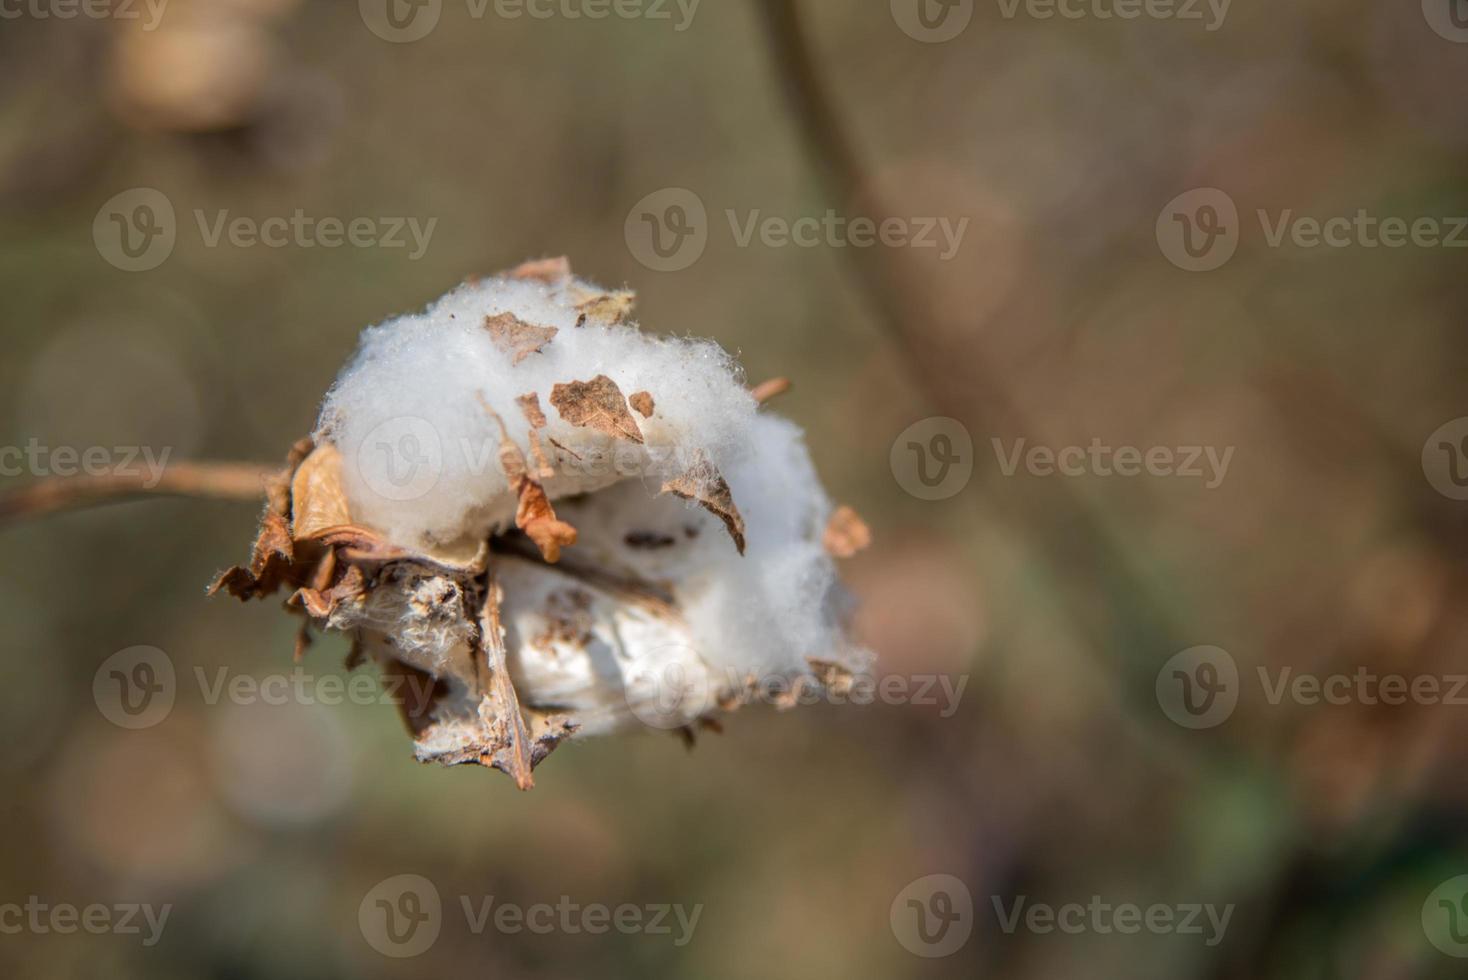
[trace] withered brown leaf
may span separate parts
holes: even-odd
[[[512,358],[512,364],[518,364],[533,354],[540,352],[558,333],[557,328],[526,323],[508,312],[485,317],[485,326],[498,349]]]
[[[645,418],[649,418],[653,415],[655,408],[655,401],[648,391],[639,391],[630,396],[629,404]]]
[[[745,552],[745,526],[742,516],[734,502],[730,488],[716,466],[700,454],[690,468],[679,476],[663,483],[661,490],[698,503],[722,521],[741,555]]]
[[[272,510],[264,516],[253,549],[249,567],[236,566],[226,571],[213,583],[207,593],[212,596],[223,590],[238,599],[262,598],[275,592],[289,579],[294,564],[294,547],[285,515]]]
[[[642,444],[644,439],[620,389],[613,380],[604,375],[598,375],[588,382],[574,381],[568,384],[555,384],[550,397],[551,403],[565,420],[573,425],[593,428],[612,436]]]

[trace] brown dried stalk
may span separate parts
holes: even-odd
[[[279,478],[282,472],[278,466],[240,462],[180,463],[167,467],[156,484],[149,485],[146,475],[103,474],[45,478],[19,488],[0,493],[0,524],[43,517],[55,513],[152,496],[169,496],[242,501],[264,499],[268,481]]]
[[[1098,568],[1120,578],[1119,591],[1130,599],[1130,609],[1142,622],[1116,624],[1080,623],[1096,650],[1113,647],[1116,634],[1143,635],[1164,648],[1180,648],[1181,627],[1158,595],[1160,584],[1147,578],[1121,534],[1091,502],[1059,480],[1028,488],[1025,493],[985,502],[1008,505],[1054,575],[1077,597],[1094,596]],[[983,361],[979,353],[966,351],[961,363],[924,336],[938,317],[928,298],[934,294],[925,271],[899,249],[842,249],[894,344],[940,413],[957,418],[983,417],[992,425],[1006,420],[1034,434],[1044,431],[1012,397],[1008,380]],[[812,165],[817,167],[835,207],[843,210],[860,196],[869,216],[879,224],[893,213],[879,198],[818,66],[795,0],[762,0],[759,4],[774,65]],[[956,362],[962,365],[962,377],[952,374]],[[1074,602],[1071,609],[1085,609],[1087,602]],[[1127,610],[1114,603],[1109,607],[1123,615]]]

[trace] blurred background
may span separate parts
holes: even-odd
[[[0,527],[0,779],[0,974],[21,978],[568,977],[1404,978],[1461,976],[1468,951],[1468,693],[1465,664],[1468,413],[1463,387],[1468,140],[1468,8],[1457,0],[1128,5],[1128,0],[881,2],[308,0],[6,0],[0,4],[0,432],[5,492],[63,473],[66,447],[114,467],[141,446],[176,460],[281,461],[366,325],[422,306],[464,278],[563,253],[586,278],[636,289],[645,330],[712,337],[739,354],[751,380],[793,379],[774,408],[802,424],[831,495],[865,515],[875,543],[843,567],[881,675],[964,684],[959,701],[745,709],[690,751],[671,735],[572,742],[543,766],[529,795],[495,772],[419,766],[393,706],[207,697],[215,680],[289,675],[296,620],[267,603],[204,599],[214,574],[248,556],[258,504],[153,498]],[[474,929],[459,906],[496,903],[703,907],[690,941],[645,931]],[[110,657],[140,645],[161,650],[178,675],[172,710],[130,729],[109,719],[93,689]],[[442,900],[441,933],[415,957],[384,955],[363,925],[374,889],[402,874],[429,880]],[[4,909],[27,904],[171,907],[159,941],[121,929],[66,932]],[[1097,454],[1064,475],[1028,451],[1094,445],[1175,455],[1125,477]],[[309,650],[306,670],[344,676],[345,642],[327,636]],[[826,214],[891,221],[876,245]],[[1210,449],[1227,468],[1190,476],[1186,448]],[[1115,908],[1172,910],[1128,932]],[[1410,693],[1379,697],[1386,676]]]

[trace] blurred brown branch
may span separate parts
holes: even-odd
[[[1127,603],[1143,622],[1102,624],[1094,621],[1079,624],[1096,650],[1110,648],[1120,636],[1132,644],[1140,637],[1162,650],[1185,647],[1176,619],[1159,596],[1162,583],[1149,580],[1119,532],[1087,498],[1058,481],[1028,481],[1019,493],[1001,493],[995,485],[987,501],[1014,513],[1011,523],[1029,535],[1053,574],[1069,592],[1071,611],[1091,607],[1103,572],[1120,580],[1122,602],[1108,603],[1113,615],[1125,617]],[[933,308],[931,276],[899,248],[842,249],[855,267],[855,278],[878,312],[881,323],[938,410],[956,418],[981,419],[992,432],[1007,422],[1038,438],[1044,428],[1025,414],[1003,377],[971,347],[958,354],[931,337],[945,314]],[[834,98],[817,65],[803,20],[794,0],[758,0],[776,69],[809,156],[819,171],[836,206],[844,210],[859,198],[867,215],[879,225],[894,212],[883,203],[836,108]]]
[[[182,463],[167,467],[155,482],[146,474],[129,475],[111,474],[46,478],[20,488],[0,493],[0,525],[16,521],[41,517],[54,513],[155,495],[231,500],[264,500],[266,481],[278,475],[280,467],[238,462]]]

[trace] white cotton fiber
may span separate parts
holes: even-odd
[[[498,459],[499,426],[480,404],[481,395],[506,426],[512,439],[527,451],[529,426],[515,399],[534,391],[549,424],[543,435],[574,453],[544,485],[551,499],[600,488],[635,473],[652,480],[673,474],[694,448],[702,450],[723,470],[750,450],[749,431],[757,410],[731,358],[713,342],[651,337],[630,326],[591,321],[579,328],[572,290],[588,288],[570,279],[559,285],[497,277],[459,287],[421,313],[403,316],[364,331],[358,352],[326,397],[315,435],[343,451],[345,486],[355,517],[400,542],[431,548],[482,536],[511,520],[516,503]],[[646,390],[656,399],[653,418],[636,417],[646,448],[563,420],[549,402],[555,384],[590,380],[599,375],[609,376],[627,397]],[[486,317],[504,313],[558,332],[542,350],[514,364],[485,328]]]
[[[643,706],[667,693],[648,687],[654,674],[675,668],[681,685],[700,670],[696,693],[675,701],[670,718],[680,725],[703,715],[743,679],[808,673],[814,660],[864,668],[866,655],[849,647],[841,626],[842,593],[822,536],[832,512],[797,426],[759,410],[733,359],[712,341],[650,337],[629,324],[584,316],[586,297],[606,294],[580,281],[495,278],[459,287],[421,313],[399,317],[365,331],[356,355],[326,397],[314,438],[334,444],[343,459],[341,478],[352,520],[401,547],[429,552],[475,544],[514,526],[518,496],[502,466],[500,423],[534,470],[532,428],[517,400],[533,392],[546,419],[538,434],[555,473],[539,475],[560,519],[576,529],[577,541],[563,551],[560,568],[509,555],[499,563],[509,667],[524,704],[569,711],[588,732],[613,730],[630,719],[653,724]],[[632,411],[643,444],[564,419],[551,400],[556,385],[590,381],[604,374],[627,399],[645,391],[652,398],[651,416]],[[744,554],[716,513],[663,489],[663,483],[707,463],[723,475],[744,524]],[[473,635],[435,634],[422,650],[396,652],[435,676],[449,671],[451,659],[469,655]],[[507,351],[485,322],[506,312],[524,324],[556,331],[537,352]],[[663,620],[598,585],[604,580],[651,583],[671,600],[674,617]]]

